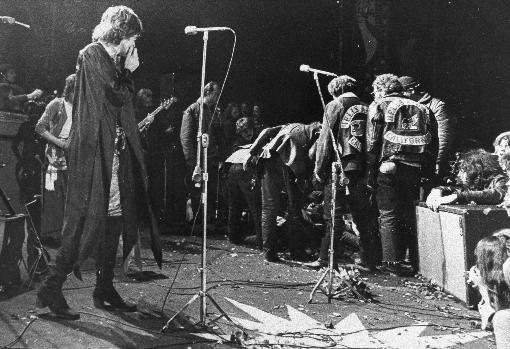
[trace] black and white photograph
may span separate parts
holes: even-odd
[[[65,348],[215,348],[282,349],[286,348],[510,349],[510,2],[497,0],[0,0],[0,348]]]

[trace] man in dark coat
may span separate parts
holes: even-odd
[[[330,234],[334,220],[335,243],[334,249],[335,263],[337,257],[342,257],[344,246],[352,238],[352,234],[344,234],[345,224],[342,218],[342,214],[346,213],[346,204],[360,233],[361,255],[363,263],[373,271],[380,260],[379,244],[380,245],[377,223],[377,209],[369,199],[368,192],[364,178],[365,162],[365,128],[368,110],[368,106],[358,98],[355,93],[357,85],[354,79],[345,74],[332,80],[328,86],[328,90],[334,99],[325,107],[322,129],[318,141],[314,174],[317,181],[324,184],[324,218],[326,222],[326,235],[322,238],[319,258],[316,262],[304,264],[311,268],[320,268],[328,265],[328,248],[330,244]],[[348,180],[348,185],[340,187],[337,183],[332,183],[331,173],[333,162],[337,161],[333,142],[337,143],[345,176]],[[337,191],[334,217],[332,217],[332,185],[336,185]]]
[[[418,265],[415,202],[419,200],[420,179],[430,173],[437,158],[437,126],[434,116],[426,106],[402,95],[403,88],[396,75],[390,74],[383,74],[376,77],[373,84],[375,98],[369,108],[366,137],[366,171],[367,185],[375,190],[379,216],[383,269],[404,276],[413,275],[417,270]],[[408,251],[411,267],[404,261]]]
[[[245,161],[245,169],[251,158],[260,156],[262,169],[262,234],[266,260],[270,262],[279,262],[280,260],[277,254],[277,246],[278,236],[276,219],[281,207],[280,196],[282,189],[286,189],[288,204],[288,219],[292,235],[289,243],[292,257],[297,259],[304,256],[304,243],[300,220],[301,215],[302,195],[296,181],[310,178],[313,170],[313,161],[310,157],[310,151],[318,137],[322,125],[317,121],[307,125],[298,123],[293,123],[264,129],[249,149],[251,157]]]
[[[215,82],[211,81],[204,86],[204,105],[202,125],[202,133],[207,133],[209,136],[209,144],[207,149],[208,193],[208,220],[214,218],[215,206],[215,201],[217,190],[218,168],[220,160],[220,151],[221,129],[218,114],[215,110],[215,106],[218,100],[220,91],[219,85]],[[199,126],[199,120],[201,103],[200,98],[184,111],[180,132],[180,138],[183,152],[186,163],[187,177],[187,183],[190,184],[188,189],[192,202],[193,212],[197,212],[200,205],[201,191],[201,187],[191,184],[191,180],[197,163],[197,137]],[[200,166],[204,166],[201,161]]]
[[[97,280],[93,296],[95,306],[102,308],[109,302],[111,308],[123,311],[134,311],[136,307],[123,301],[112,285],[114,265],[119,236],[122,231],[125,258],[137,239],[137,231],[141,217],[148,219],[151,230],[152,243],[151,247],[157,263],[161,267],[161,248],[156,221],[149,203],[147,174],[145,169],[139,133],[135,119],[132,98],[134,91],[131,74],[139,65],[135,42],[142,29],[141,21],[130,8],[123,6],[109,7],[103,15],[101,22],[94,30],[93,42],[80,51],[77,64],[75,95],[73,109],[73,126],[69,148],[69,185],[62,235],[62,245],[56,256],[55,266],[37,293],[37,305],[41,307],[48,306],[59,318],[78,319],[79,315],[68,306],[61,289],[68,273],[72,271],[81,279],[79,268],[81,262],[92,256],[96,258]]]
[[[403,95],[428,107],[436,119],[437,125],[438,147],[438,151],[435,171],[440,179],[447,175],[450,169],[449,160],[453,159],[451,152],[455,134],[455,122],[445,102],[437,98],[433,97],[427,92],[423,88],[418,80],[409,76],[403,76],[398,79],[403,88]]]

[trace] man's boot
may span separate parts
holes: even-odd
[[[59,318],[71,320],[76,320],[80,318],[79,314],[69,307],[62,293],[62,286],[66,279],[66,275],[59,272],[54,268],[52,268],[48,276],[42,284],[37,293],[36,307],[41,308],[47,307]]]
[[[124,301],[113,286],[114,268],[119,238],[123,226],[122,217],[108,217],[107,222],[104,241],[96,265],[96,285],[93,294],[94,307],[102,309],[112,309],[127,312],[133,312],[137,310],[136,305]]]

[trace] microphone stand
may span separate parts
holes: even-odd
[[[331,299],[335,297],[340,291],[333,291],[333,281],[335,274],[334,261],[335,222],[337,189],[337,183],[338,181],[340,186],[345,187],[345,191],[346,195],[349,195],[348,185],[349,180],[345,175],[341,160],[340,150],[334,136],[331,125],[327,115],[325,115],[325,119],[328,125],[329,131],[329,135],[331,139],[335,156],[335,160],[331,166],[331,186],[330,214],[331,218],[330,231],[330,243],[328,251],[329,255],[328,262],[328,266],[325,270],[312,290],[310,294],[308,303],[312,303],[314,294],[322,285],[323,280],[329,275],[326,289],[321,288],[321,290],[328,298],[328,303],[331,303]],[[317,72],[314,72],[314,78],[323,107],[325,111],[325,103],[320,86]],[[353,286],[341,279],[341,283],[359,295],[357,291]]]
[[[203,57],[202,64],[201,87],[199,122],[197,136],[197,161],[193,176],[193,180],[201,184],[202,200],[201,198],[203,216],[202,227],[202,253],[201,266],[199,269],[201,277],[201,290],[196,294],[175,314],[169,319],[161,331],[162,332],[168,329],[171,322],[195,301],[200,297],[200,319],[197,325],[206,326],[207,308],[207,298],[218,309],[221,314],[211,322],[214,322],[223,317],[235,325],[231,318],[227,314],[218,304],[207,291],[207,267],[206,263],[207,251],[207,209],[208,199],[207,195],[208,181],[207,153],[209,144],[209,134],[202,132],[203,123],[205,78],[207,45],[209,32],[204,30],[203,35]],[[201,162],[204,167],[201,168]]]

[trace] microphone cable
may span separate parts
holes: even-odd
[[[214,107],[213,113],[207,129],[208,130],[210,130],[210,128],[215,117],[215,116],[218,117],[218,121],[220,121],[217,111],[217,108],[221,99],[222,94],[228,77],[229,75],[233,59],[236,46],[237,38],[237,36],[234,30],[230,28],[227,29],[234,35],[234,40],[232,48],[231,55],[225,77],[221,86],[220,92],[216,103]]]

